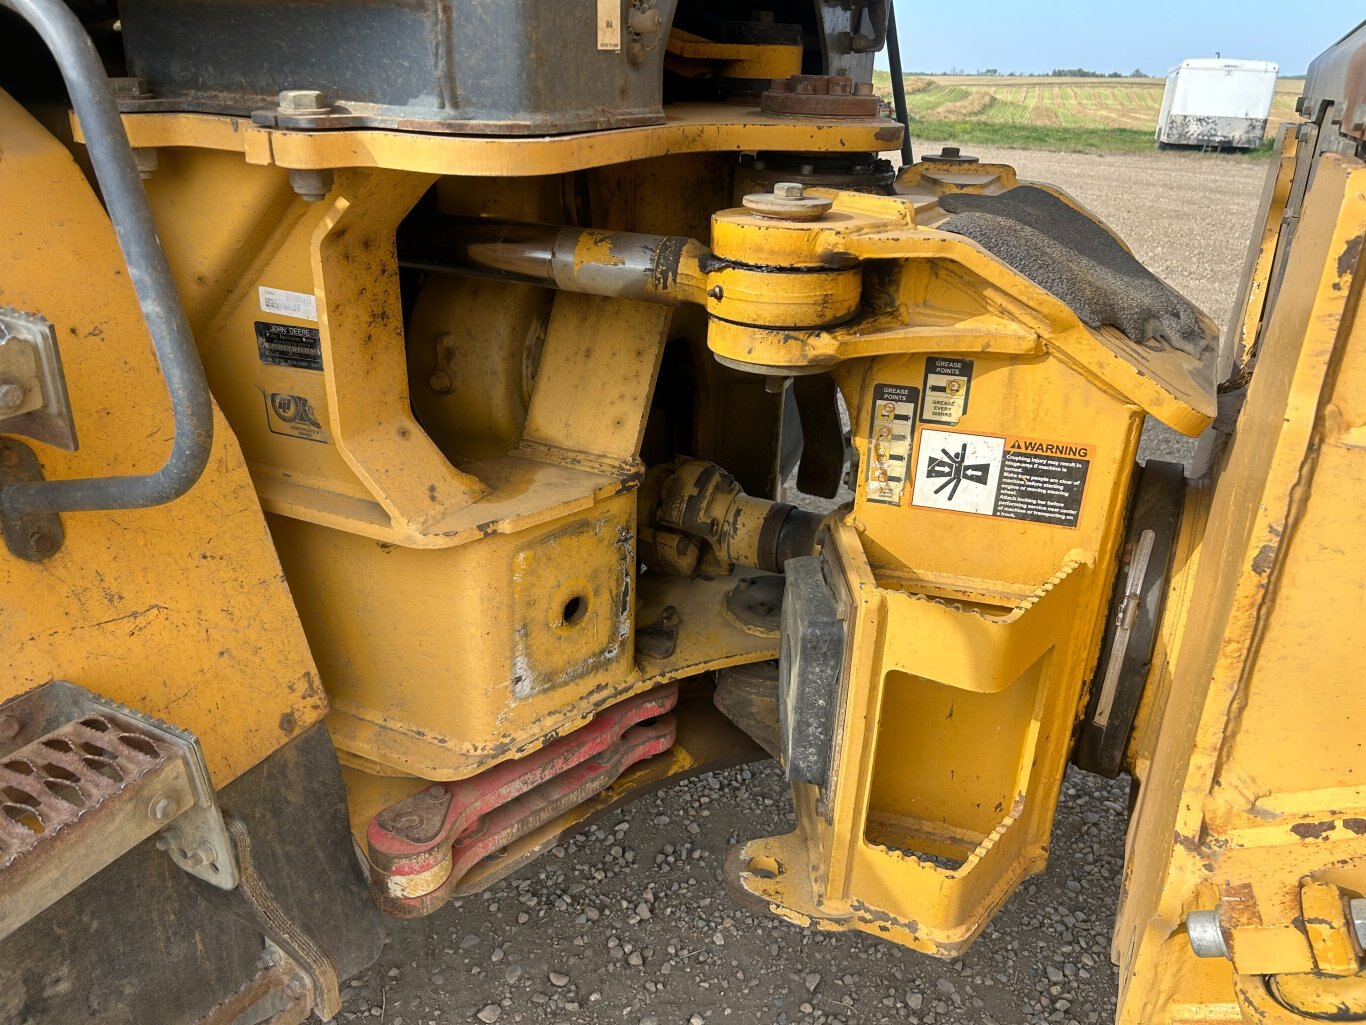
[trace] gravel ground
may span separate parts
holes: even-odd
[[[545,859],[484,894],[456,903],[424,921],[396,924],[379,964],[347,983],[341,1020],[371,1020],[390,1025],[443,1025],[455,1022],[611,1022],[644,1025],[720,1023],[910,1023],[914,1025],[1022,1025],[1036,1022],[1089,1023],[1113,1020],[1116,984],[1108,948],[1121,868],[1127,786],[1072,771],[1065,782],[1049,869],[1023,886],[964,957],[944,963],[860,934],[819,934],[737,907],[720,879],[725,852],[740,839],[789,831],[794,821],[786,787],[772,761],[682,782],[630,806],[572,838]],[[1242,158],[1166,154],[1099,156],[977,149],[981,157],[1013,163],[1023,177],[1057,183],[1108,221],[1149,265],[1223,324],[1232,304],[1266,163]],[[1160,428],[1145,435],[1145,454],[1180,459],[1189,451],[1185,441]]]

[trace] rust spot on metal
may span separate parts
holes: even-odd
[[[1336,823],[1330,820],[1316,823],[1298,823],[1291,826],[1291,832],[1303,839],[1319,839],[1328,833],[1336,829]]]
[[[1343,827],[1355,834],[1359,835],[1366,834],[1366,818],[1350,817],[1342,820]]]
[[[1353,273],[1359,261],[1364,240],[1366,240],[1366,236],[1358,235],[1347,242],[1337,261],[1337,272],[1339,276],[1346,276]]]
[[[279,727],[282,733],[287,735],[291,735],[295,732],[297,724],[296,719],[292,712],[286,712],[281,715],[279,722]]]
[[[1174,833],[1173,842],[1174,845],[1183,849],[1192,854],[1196,854],[1199,849],[1199,845],[1196,839],[1192,837],[1186,836],[1178,831]]]
[[[1270,544],[1264,544],[1258,551],[1251,561],[1251,569],[1258,575],[1265,575],[1269,573],[1274,563],[1278,547]]]

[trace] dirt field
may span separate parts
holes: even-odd
[[[396,1025],[444,1025],[451,1022],[620,1023],[635,1025],[822,1023],[909,1023],[913,1025],[1008,1025],[1105,1022],[1113,1019],[1117,979],[1109,958],[1109,938],[1121,868],[1127,781],[1106,782],[1073,772],[1064,788],[1049,869],[1023,887],[964,958],[939,962],[860,934],[817,934],[735,907],[719,877],[725,852],[739,839],[788,831],[792,820],[786,788],[772,762],[685,782],[625,809],[496,889],[416,923],[396,923],[381,962],[346,986],[342,1018]],[[1055,182],[1089,205],[1130,241],[1137,255],[1222,323],[1228,316],[1266,163],[1190,155],[1083,156],[976,149],[981,157],[1015,162],[1021,176]],[[1147,452],[1179,458],[1185,447],[1164,432],[1152,432]]]
[[[1114,128],[1155,130],[1166,78],[1079,78],[971,76],[907,76],[907,106],[913,118],[948,121],[969,120],[992,124],[1074,128]],[[1302,88],[1302,81],[1279,80],[1270,123],[1293,118],[1295,100]],[[890,95],[890,81],[885,79],[886,92]]]

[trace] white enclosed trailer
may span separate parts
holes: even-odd
[[[1250,149],[1262,145],[1278,76],[1278,64],[1267,61],[1215,58],[1188,59],[1169,71],[1155,137],[1160,149],[1171,145]]]

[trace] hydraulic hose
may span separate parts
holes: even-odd
[[[887,40],[890,76],[896,119],[903,127],[903,135],[901,153],[903,166],[908,166],[914,163],[913,148],[905,90],[905,84],[895,17],[895,0],[888,0],[887,21]]]

